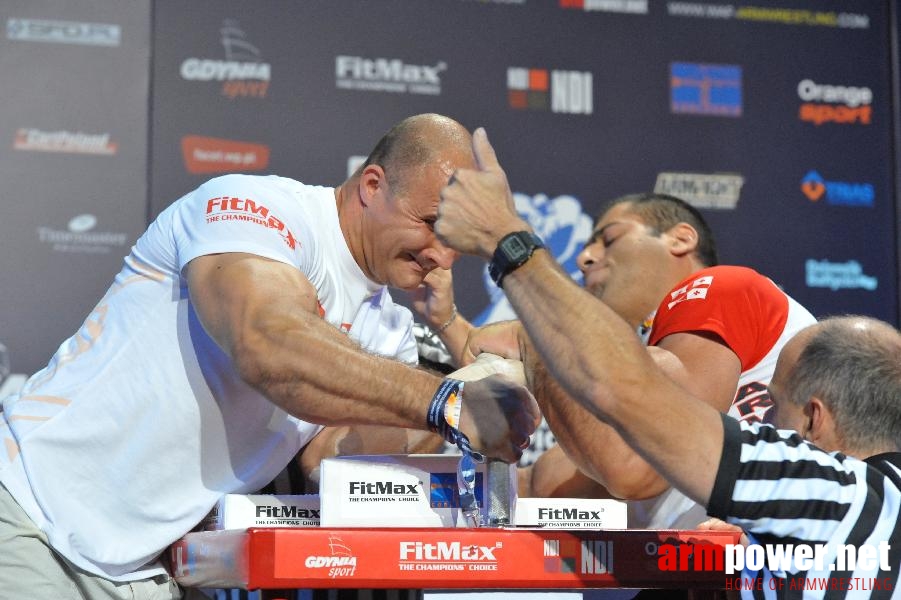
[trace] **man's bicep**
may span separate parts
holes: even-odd
[[[649,351],[657,364],[667,375],[695,396],[701,399],[721,412],[726,412],[733,401],[741,372],[741,364],[737,355],[715,334],[704,332],[685,332],[668,335],[655,346],[649,347]]]
[[[261,326],[271,320],[305,312],[316,314],[317,304],[316,292],[309,280],[299,270],[283,263],[247,253],[224,253],[197,257],[186,265],[184,271],[192,304],[206,331],[224,351],[231,354],[249,328]]]

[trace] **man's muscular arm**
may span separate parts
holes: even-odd
[[[544,453],[529,474],[528,494],[539,498],[558,496],[565,492],[566,497],[592,497],[596,493],[610,494],[618,498],[635,500],[653,497],[668,489],[669,484],[621,438],[615,429],[597,420],[584,408],[567,395],[556,381],[550,376],[519,321],[508,321],[473,330],[468,340],[466,354],[473,355],[486,351],[523,359],[528,382],[559,445],[565,451]],[[660,345],[647,348],[657,365],[671,378],[687,390],[722,412],[727,411],[734,394],[740,372],[740,362],[731,350],[720,342],[718,337],[701,332],[673,334],[662,340]]]
[[[326,425],[369,424],[424,429],[427,406],[442,378],[399,362],[369,354],[318,315],[318,303],[315,289],[301,272],[285,264],[240,252],[196,257],[185,269],[192,303],[206,331],[231,358],[243,379],[288,413],[308,421]],[[501,378],[493,377],[472,384],[470,395],[480,402],[465,402],[460,425],[475,447],[512,463],[521,453],[519,447],[531,432],[529,408],[534,402],[525,390]]]
[[[595,420],[587,410],[569,398],[544,367],[531,345],[526,344],[527,372],[530,378],[530,386],[557,441],[565,453],[555,453],[540,457],[540,470],[547,475],[541,479],[533,479],[532,492],[536,495],[551,495],[560,482],[546,474],[567,473],[569,458],[588,477],[601,484],[615,497],[633,500],[654,497],[670,487],[663,477],[628,445],[613,427]],[[688,391],[723,413],[727,410],[734,394],[740,369],[739,361],[733,352],[715,339],[696,334],[683,333],[667,336],[659,347],[647,348],[657,365],[671,378]],[[571,489],[578,489],[578,473],[565,483]],[[588,482],[582,482],[583,487],[591,487]],[[585,432],[590,426],[591,434]]]
[[[720,413],[688,392],[658,368],[629,325],[602,302],[576,285],[545,250],[537,250],[526,263],[505,276],[502,287],[548,370],[572,400],[562,398],[554,407],[563,411],[574,400],[594,418],[614,427],[633,448],[681,491],[699,503],[706,504],[712,490],[725,437]],[[473,148],[477,165],[475,170],[458,169],[442,192],[435,232],[444,243],[458,251],[490,259],[501,239],[508,233],[530,229],[516,214],[510,186],[483,129],[473,133]],[[594,432],[592,419],[583,424],[581,441],[589,441]]]

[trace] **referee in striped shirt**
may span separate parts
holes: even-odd
[[[783,348],[769,390],[775,405],[774,427],[798,432],[789,441],[776,440],[799,454],[793,464],[772,466],[779,479],[772,479],[760,473],[719,480],[708,508],[712,514],[733,515],[744,528],[760,532],[766,526],[768,533],[752,534],[748,541],[757,544],[780,543],[810,543],[810,538],[796,539],[800,521],[840,521],[853,511],[865,513],[881,506],[885,495],[867,499],[856,508],[854,495],[844,502],[819,499],[848,492],[840,488],[854,484],[847,471],[854,468],[845,456],[861,457],[889,480],[875,478],[872,485],[876,490],[890,482],[901,485],[901,379],[901,333],[887,323],[864,316],[830,317],[800,332]],[[901,548],[888,547],[887,564],[896,566],[893,571],[880,567],[875,575],[852,569],[810,569],[799,572],[763,570],[758,585],[746,585],[756,579],[749,573],[744,574],[743,594],[749,598],[800,597],[799,590],[812,594],[819,588],[855,588],[830,590],[829,597],[853,597],[863,592],[873,592],[873,597],[890,597],[893,592]],[[892,538],[896,523],[879,520],[877,511],[867,519],[858,518],[843,543],[858,547],[865,544],[875,546]],[[846,469],[810,462],[805,441],[833,453]],[[699,528],[724,528],[712,520]],[[824,566],[833,563],[835,557],[824,556]],[[741,497],[731,490],[739,488],[746,490]],[[822,538],[814,542],[828,545],[830,540]],[[831,488],[824,496],[817,491]],[[811,500],[798,502],[798,496]]]
[[[552,405],[541,409],[578,413],[568,421],[582,423],[571,433],[574,443],[590,439],[596,419],[616,427],[626,441],[677,489],[707,507],[711,514],[743,527],[756,540],[782,544],[826,544],[829,553],[846,544],[875,546],[886,542],[891,550],[887,564],[855,569],[852,577],[883,582],[882,589],[795,590],[761,590],[764,595],[786,597],[891,597],[897,578],[900,560],[895,547],[901,548],[901,485],[898,468],[889,464],[872,464],[819,450],[796,434],[765,426],[740,424],[691,395],[660,371],[626,322],[572,280],[535,239],[528,223],[518,216],[507,180],[483,128],[474,131],[473,146],[477,168],[457,170],[441,193],[435,230],[440,240],[459,252],[480,256],[490,261],[490,272],[502,288],[526,330],[527,338],[519,341],[523,362],[541,361],[570,398],[555,395]],[[776,577],[799,575],[799,571],[775,572]],[[805,583],[820,573],[807,572]],[[832,570],[828,577],[841,577]]]

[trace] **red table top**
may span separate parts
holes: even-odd
[[[184,586],[255,589],[326,588],[450,589],[528,588],[533,589],[626,587],[631,588],[724,588],[726,578],[721,564],[694,564],[694,558],[703,559],[705,554],[722,557],[725,545],[738,543],[738,533],[718,531],[665,530],[594,530],[501,528],[253,528],[245,530],[214,531],[190,533],[170,547],[169,558],[175,579]]]

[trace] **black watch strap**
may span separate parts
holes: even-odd
[[[492,259],[488,266],[489,275],[495,283],[500,287],[505,276],[527,262],[536,249],[545,247],[541,239],[533,233],[528,231],[518,231],[506,235],[499,242]]]

